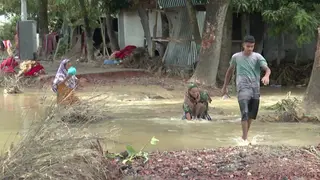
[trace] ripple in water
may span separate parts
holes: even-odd
[[[258,135],[260,134],[253,136],[252,140],[250,141],[249,139],[249,143],[252,145],[256,145],[262,142],[263,142],[264,138],[265,140],[265,135]],[[248,142],[244,141],[241,137],[236,137],[238,138],[233,138],[233,142],[234,140],[236,144],[238,146],[244,146],[248,145]]]

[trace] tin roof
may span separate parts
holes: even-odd
[[[186,6],[185,0],[158,0],[158,5],[159,3],[160,8],[168,8],[181,7]],[[207,0],[192,0],[193,5],[202,5],[206,4]]]

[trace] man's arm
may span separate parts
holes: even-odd
[[[267,66],[262,66],[262,68],[265,72],[265,77],[269,77],[271,74],[271,69]]]
[[[227,70],[225,77],[223,88],[224,89],[229,85],[232,75],[234,71],[235,66],[232,64],[231,64]]]
[[[269,78],[271,74],[271,72],[270,68],[269,68],[266,60],[263,56],[259,54],[260,58],[259,56],[259,63],[261,68],[265,71],[265,75],[264,76],[261,80],[264,85],[268,85],[269,83]]]

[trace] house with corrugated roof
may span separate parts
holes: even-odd
[[[149,25],[151,36],[153,36],[153,31],[156,23],[156,36],[151,38],[157,42],[157,54],[163,55],[163,61],[168,66],[187,68],[192,67],[198,56],[199,51],[193,39],[190,22],[188,18],[185,0],[143,0],[143,6],[148,9],[148,13]],[[288,37],[293,35],[286,35],[285,42],[283,42],[281,50],[283,52],[278,53],[279,49],[279,38],[269,35],[267,29],[266,24],[263,22],[261,14],[257,13],[248,15],[235,12],[234,11],[232,21],[232,53],[236,52],[241,50],[241,42],[244,31],[245,28],[249,28],[249,33],[255,37],[257,41],[256,50],[264,55],[267,59],[272,61],[276,59],[280,53],[281,58],[289,58],[293,59],[297,51],[308,59],[313,59],[314,53],[310,47],[314,47],[314,43],[308,44],[299,48],[295,46],[294,38]],[[127,45],[146,46],[146,42],[140,18],[136,9],[125,9],[120,12],[118,16],[118,31],[119,43],[122,48]],[[200,32],[202,33],[205,21],[206,8],[204,3],[200,3],[196,0],[193,0],[193,4],[196,10],[196,14]]]
[[[185,67],[190,67],[193,65],[197,58],[199,51],[193,39],[190,22],[188,18],[185,0],[143,0],[143,6],[148,9],[149,27],[152,35],[157,21],[156,33],[156,37],[152,37],[153,41],[157,41],[157,54],[163,55],[163,60],[166,65],[184,68]],[[123,9],[118,15],[118,35],[120,48],[122,48],[128,45],[142,46],[146,46],[146,41],[138,12],[134,9]],[[196,12],[200,32],[201,34],[204,26],[206,10],[204,3],[200,3],[195,0],[193,2]],[[234,38],[234,51],[238,51],[240,47],[239,43],[241,40],[241,28],[240,31],[237,28],[235,32],[240,32],[238,36]],[[162,48],[164,44],[166,48]]]

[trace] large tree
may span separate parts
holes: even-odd
[[[39,8],[38,15],[39,33],[40,48],[39,46],[40,53],[40,56],[42,56],[42,52],[44,52],[42,48],[42,43],[45,36],[49,31],[48,26],[49,26],[48,19],[48,0],[37,0]]]
[[[93,39],[92,41],[93,34],[93,30],[91,25],[90,27],[89,10],[87,9],[88,5],[88,4],[85,3],[85,0],[79,0],[80,8],[80,9],[82,13],[82,17],[84,21],[85,36],[87,44],[87,60],[90,61],[94,60],[95,59],[94,54]]]
[[[189,18],[192,28],[193,37],[197,45],[200,44],[201,44],[201,37],[199,29],[198,21],[197,20],[196,11],[193,5],[192,0],[185,0],[186,6],[188,13]]]
[[[110,44],[112,52],[119,50],[120,48],[117,36],[114,30],[113,22],[113,18],[109,13],[108,15],[107,13],[106,18],[107,34],[109,38],[110,42]]]
[[[229,6],[226,17],[223,29],[223,34],[222,38],[221,51],[219,64],[218,71],[218,78],[217,76],[218,83],[220,82],[222,83],[223,82],[225,78],[225,74],[227,70],[228,69],[232,51],[232,37],[233,17],[233,10],[232,6]]]
[[[142,27],[144,32],[145,37],[146,39],[148,52],[150,57],[153,57],[154,55],[153,49],[152,46],[153,44],[152,39],[151,32],[149,24],[149,20],[148,11],[144,8],[143,8],[142,4],[138,4],[137,7],[138,14],[140,18]]]
[[[114,51],[119,50],[120,48],[118,41],[118,39],[114,30],[113,21],[113,15],[116,15],[119,11],[119,10],[123,8],[127,8],[130,6],[130,2],[126,0],[101,0],[103,5],[102,12],[102,13],[106,14],[106,18],[107,34],[109,38],[111,47],[111,50]]]
[[[320,84],[320,43],[320,28],[319,26],[318,30],[317,49],[316,47],[315,57],[313,65],[313,68],[310,80],[304,98],[307,110],[308,109],[319,109],[320,105],[320,98],[319,94]],[[318,108],[314,108],[317,107],[319,107]]]
[[[215,86],[221,51],[221,45],[223,33],[223,29],[228,8],[230,1],[228,0],[218,0],[214,1],[209,1],[206,8],[207,9],[206,14],[205,25],[202,38],[202,42],[201,49],[199,57],[199,61],[195,71],[191,79],[191,80],[204,85],[211,86]]]

